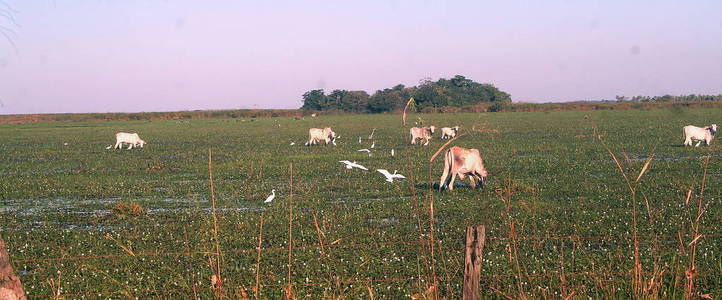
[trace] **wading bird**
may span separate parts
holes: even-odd
[[[272,189],[272,194],[266,198],[266,201],[265,199],[264,203],[268,203],[272,202],[275,197],[275,189]]]
[[[338,161],[345,164],[347,169],[358,168],[364,170],[368,170],[367,168],[361,165],[356,163],[355,161],[353,162],[351,162],[347,160],[341,160],[343,161]]]
[[[363,149],[356,150],[359,152],[364,152],[368,153],[369,157],[370,156],[372,155],[370,150],[365,148]]]
[[[395,170],[393,174],[389,173],[387,170],[383,169],[377,169],[377,171],[386,177],[386,181],[389,182],[393,183],[393,179],[396,178],[405,179],[406,177],[400,174],[397,174],[397,170]]]

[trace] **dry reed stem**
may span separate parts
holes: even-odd
[[[406,126],[407,124],[407,109],[411,106],[415,106],[415,102],[413,97],[411,97],[407,102],[403,112],[402,119],[403,126]]]
[[[321,255],[325,255],[325,249],[323,241],[323,237],[324,235],[321,230],[318,224],[317,217],[315,213],[313,216],[313,223],[315,227],[317,232],[317,236],[319,243],[319,251]]]
[[[457,135],[453,138],[449,140],[438,149],[437,150],[432,156],[429,161],[429,163],[432,163],[435,159],[444,149],[446,147],[453,142],[459,138],[460,138],[466,134],[460,134],[458,135]]]
[[[264,220],[263,213],[261,213],[259,221],[259,233],[258,237],[257,258],[255,280],[256,280],[255,289],[255,298],[258,299],[261,294],[261,282],[260,278],[261,262],[262,245],[263,237],[263,226]]]
[[[219,235],[219,231],[218,220],[216,210],[216,201],[214,184],[213,180],[212,165],[212,151],[209,147],[208,155],[208,159],[209,181],[212,204],[212,211],[213,227],[213,232],[215,248],[215,254],[216,258],[215,265],[215,275],[216,281],[214,285],[217,295],[221,298],[223,298],[222,289],[222,283],[223,281],[221,271],[221,258],[222,254],[220,246]]]

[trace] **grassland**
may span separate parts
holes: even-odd
[[[0,125],[0,230],[30,297],[60,294],[68,298],[117,298],[127,296],[145,298],[212,297],[210,278],[216,270],[216,244],[220,250],[223,293],[229,296],[252,292],[259,278],[262,297],[281,298],[290,273],[294,294],[300,298],[343,296],[347,298],[402,298],[427,290],[435,272],[440,293],[453,300],[461,295],[465,227],[485,224],[489,238],[485,248],[481,287],[484,298],[522,297],[555,298],[562,296],[628,298],[648,293],[677,299],[685,294],[685,273],[694,258],[696,293],[722,297],[721,144],[697,148],[682,148],[682,125],[719,123],[720,109],[638,111],[590,111],[413,115],[412,119],[439,126],[460,125],[466,134],[453,144],[479,149],[491,174],[489,186],[477,191],[462,186],[450,193],[430,191],[441,172],[442,158],[429,165],[429,159],[442,143],[437,136],[428,147],[410,146],[398,115],[324,116],[299,120],[292,118],[141,121]],[[338,146],[303,147],[309,127],[331,126],[341,136]],[[117,131],[138,132],[149,144],[139,150],[105,150]],[[635,251],[633,219],[635,209],[643,282],[656,277],[655,291],[634,291],[633,275]],[[636,186],[636,202],[610,154],[594,136],[593,124],[633,182],[653,152],[652,164]],[[390,185],[379,173],[344,169],[338,160],[354,160],[370,168],[395,169],[409,178]],[[214,238],[208,159],[210,148],[219,236]],[[376,127],[374,156],[355,151],[372,144],[366,137]],[[700,202],[705,211],[698,223],[703,236],[691,244]],[[434,208],[434,257],[429,250],[431,201]],[[260,270],[257,275],[260,218],[264,218]],[[276,188],[277,198],[268,206],[261,202]],[[289,211],[293,251],[289,261]],[[127,210],[117,204],[143,207]]]

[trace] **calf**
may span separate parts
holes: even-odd
[[[439,191],[446,187],[451,191],[453,188],[456,175],[463,181],[465,176],[469,176],[471,188],[476,188],[478,181],[482,188],[485,183],[488,173],[483,164],[483,162],[479,152],[477,149],[467,149],[460,147],[452,147],[445,153],[444,167],[439,186]],[[451,175],[449,180],[446,179]]]
[[[315,145],[320,141],[324,141],[326,145],[331,142],[335,145],[336,133],[329,127],[321,129],[319,128],[309,128],[309,141],[305,144],[306,146]]]
[[[441,128],[441,132],[442,134],[441,138],[444,139],[450,139],[455,137],[460,128],[459,126],[455,126],[450,128],[449,127],[445,127]]]
[[[422,139],[426,141],[424,145],[428,145],[431,139],[434,132],[435,128],[434,126],[431,126],[427,127],[421,127],[423,128],[415,127],[410,128],[411,142],[412,145],[416,145],[416,140],[418,139]]]
[[[122,144],[129,144],[127,149],[131,149],[135,146],[139,146],[142,148],[146,142],[139,138],[139,135],[136,133],[130,133],[120,132],[116,134],[116,143],[114,149],[122,148]]]
[[[706,145],[709,146],[717,130],[717,124],[713,124],[702,128],[690,125],[683,127],[683,131],[685,140],[684,142],[684,146],[691,146],[693,141],[697,141],[696,147],[700,145],[701,141],[705,141]]]

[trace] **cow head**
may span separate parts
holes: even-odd
[[[334,133],[330,127],[326,127],[328,128],[324,128],[324,132],[326,136],[332,140],[336,139],[337,135],[336,137],[335,131]]]
[[[718,127],[717,124],[713,124],[707,127],[707,128],[712,134],[712,135],[716,134],[717,128]]]
[[[460,128],[459,126],[455,126],[451,128],[455,131],[453,132],[457,132],[461,129]]]
[[[435,126],[431,125],[433,126],[429,126],[428,128],[432,135],[435,131]]]
[[[144,144],[145,144],[147,143],[143,140],[140,140],[140,138],[136,144],[134,145],[139,146],[142,148],[143,148]]]

